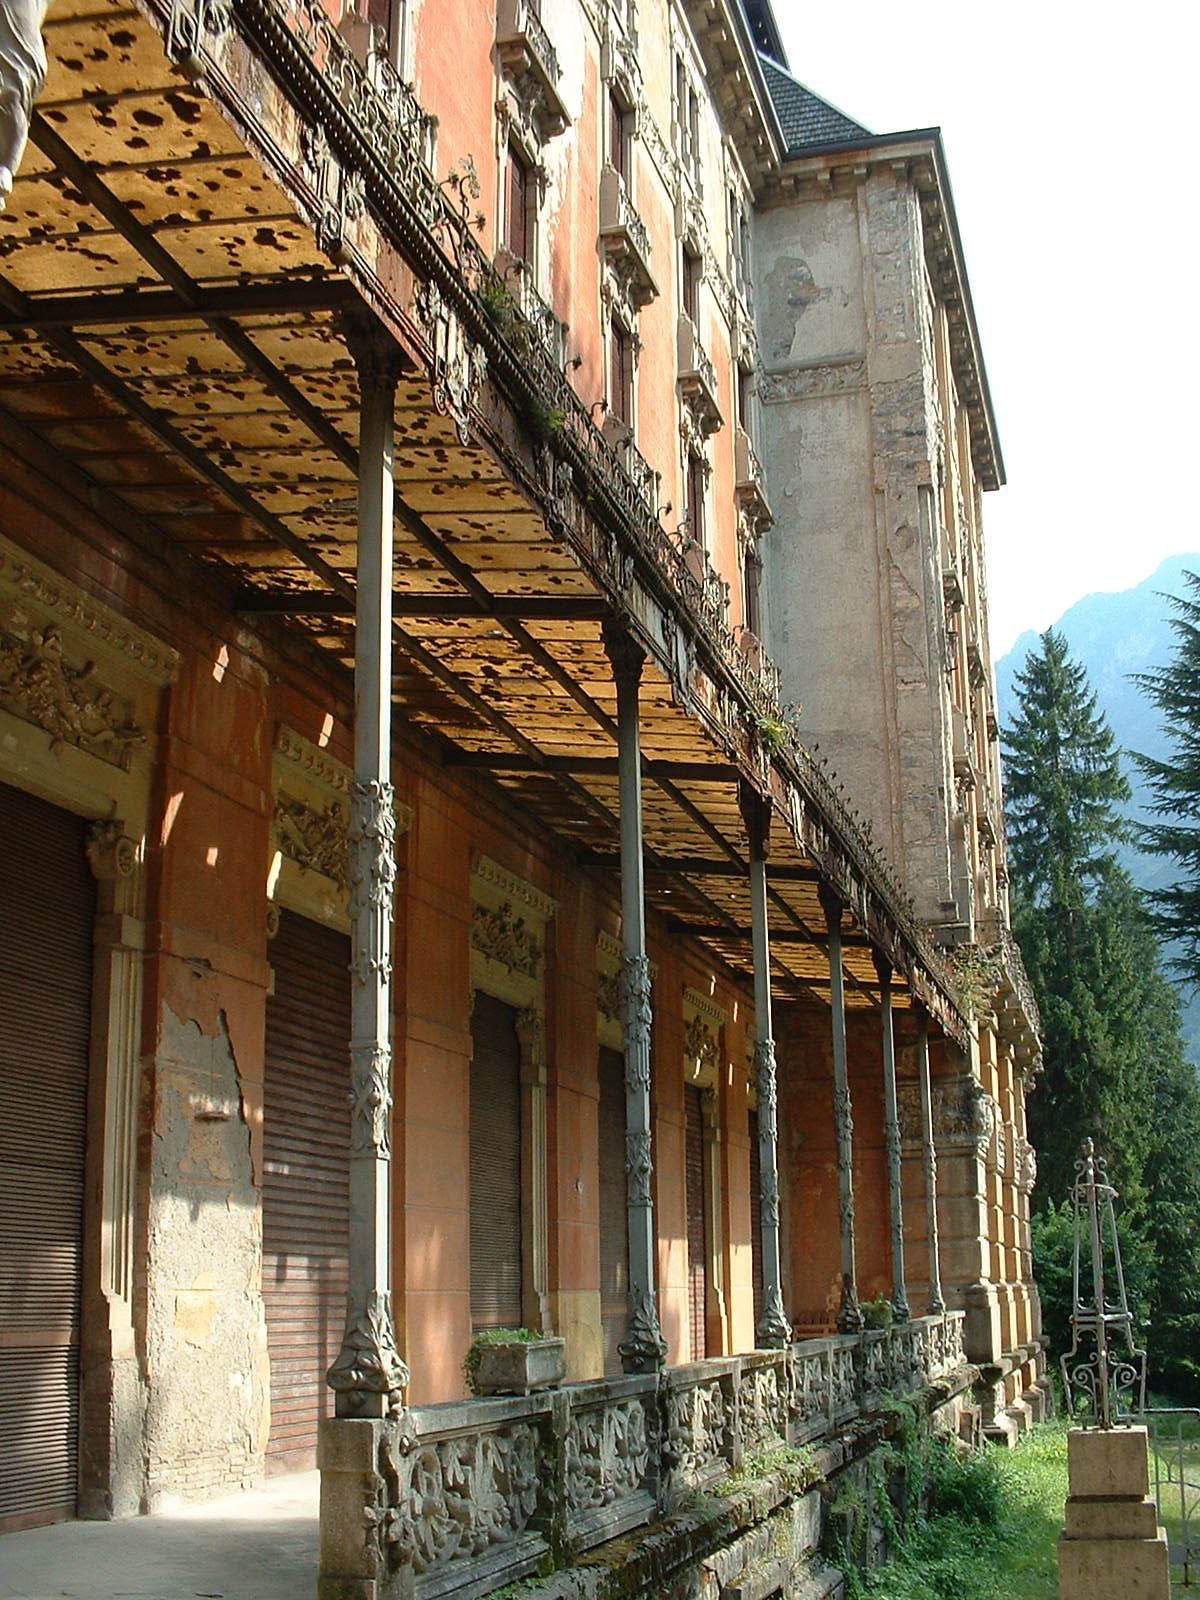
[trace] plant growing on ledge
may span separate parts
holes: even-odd
[[[537,438],[544,440],[555,437],[561,432],[565,419],[564,412],[558,408],[535,405],[529,407],[528,416],[531,430]]]
[[[789,742],[790,730],[784,722],[770,717],[754,717],[752,721],[752,726],[765,750],[773,754],[782,751]]]
[[[486,278],[480,290],[480,297],[485,311],[501,330],[509,328],[515,319],[516,311],[516,300],[508,288],[498,278]]]
[[[968,1018],[972,1021],[986,1017],[990,1009],[990,1001],[995,992],[999,976],[996,959],[976,945],[961,947],[951,958],[957,985]]]
[[[522,1327],[517,1329],[494,1328],[482,1330],[472,1341],[462,1365],[463,1378],[468,1391],[475,1396],[502,1393],[528,1393],[535,1389],[558,1386],[565,1375],[564,1340]]]
[[[860,1309],[865,1326],[869,1329],[890,1329],[894,1319],[894,1309],[887,1297],[881,1293],[870,1300],[860,1302]]]

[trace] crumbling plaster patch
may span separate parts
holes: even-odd
[[[268,1420],[268,1366],[261,1289],[261,1216],[250,1156],[250,1132],[243,1109],[242,1086],[224,1012],[218,1011],[215,1031],[207,1034],[194,1018],[181,1018],[165,1003],[155,1070],[155,1093],[150,1182],[149,1256],[146,1352],[150,1394],[146,1424],[149,1508],[250,1484],[261,1475]]]

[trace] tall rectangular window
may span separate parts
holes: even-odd
[[[704,508],[705,494],[705,473],[703,459],[689,454],[687,464],[688,519],[692,539],[703,548],[707,548]]]
[[[681,298],[683,310],[694,324],[698,326],[699,294],[703,264],[701,258],[685,245],[682,252]]]
[[[504,247],[514,256],[524,261],[532,262],[533,238],[533,175],[530,167],[515,146],[509,144],[506,157],[504,203]]]
[[[610,325],[610,374],[608,404],[609,414],[628,425],[632,424],[633,369],[632,336],[615,322]]]
[[[628,166],[626,128],[627,124],[626,113],[616,95],[610,90],[608,97],[608,162],[624,178],[628,180]]]

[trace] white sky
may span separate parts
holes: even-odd
[[[1153,0],[1133,7],[1024,0],[988,5],[975,0],[927,0],[917,8],[870,0],[832,6],[774,0],[792,71],[802,82],[876,133],[941,126],[1007,474],[1007,486],[985,497],[993,656],[1000,657],[1025,627],[1045,628],[1086,592],[1126,589],[1147,577],[1165,556],[1200,549],[1200,526],[1190,475],[1198,456],[1195,402],[1198,358],[1196,113],[1200,28],[1194,6]]]

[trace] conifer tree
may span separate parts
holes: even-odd
[[[1150,893],[1157,927],[1173,947],[1170,965],[1182,977],[1200,985],[1200,575],[1184,573],[1189,592],[1170,600],[1177,614],[1170,622],[1177,638],[1174,657],[1166,666],[1137,679],[1163,716],[1165,730],[1173,748],[1170,760],[1134,755],[1154,796],[1151,809],[1158,820],[1141,830],[1140,844],[1147,852],[1175,859],[1179,874],[1177,882]]]
[[[1195,1171],[1200,1129],[1200,1090],[1183,1054],[1176,993],[1161,972],[1158,943],[1142,896],[1115,860],[1115,846],[1126,834],[1116,806],[1129,796],[1113,739],[1081,667],[1070,660],[1064,638],[1051,629],[1016,678],[1019,712],[1004,733],[1013,924],[1042,1012],[1045,1062],[1042,1078],[1028,1101],[1029,1131],[1040,1157],[1034,1236],[1037,1271],[1046,1284],[1046,1328],[1057,1349],[1067,1337],[1066,1255],[1071,1231],[1063,1205],[1070,1193],[1080,1138],[1090,1134],[1108,1159],[1110,1175],[1121,1194],[1122,1238],[1132,1299],[1151,1326],[1151,1367],[1179,1392],[1194,1390],[1200,1368],[1200,1178]]]
[[[1120,877],[1113,854],[1124,828],[1115,806],[1129,796],[1114,743],[1081,667],[1070,660],[1064,636],[1050,629],[1015,678],[1020,711],[1004,733],[1006,801],[1014,930],[1042,1009],[1046,1067],[1041,1086],[1029,1103],[1030,1135],[1039,1151],[1042,1197],[1062,1199],[1070,1190],[1080,1138],[1090,1134],[1110,1153],[1114,1177],[1126,1191],[1140,1189],[1141,1163],[1125,1138],[1130,1131],[1132,1079],[1139,1075],[1114,1013],[1123,957],[1112,904],[1097,901],[1103,885],[1115,892]]]

